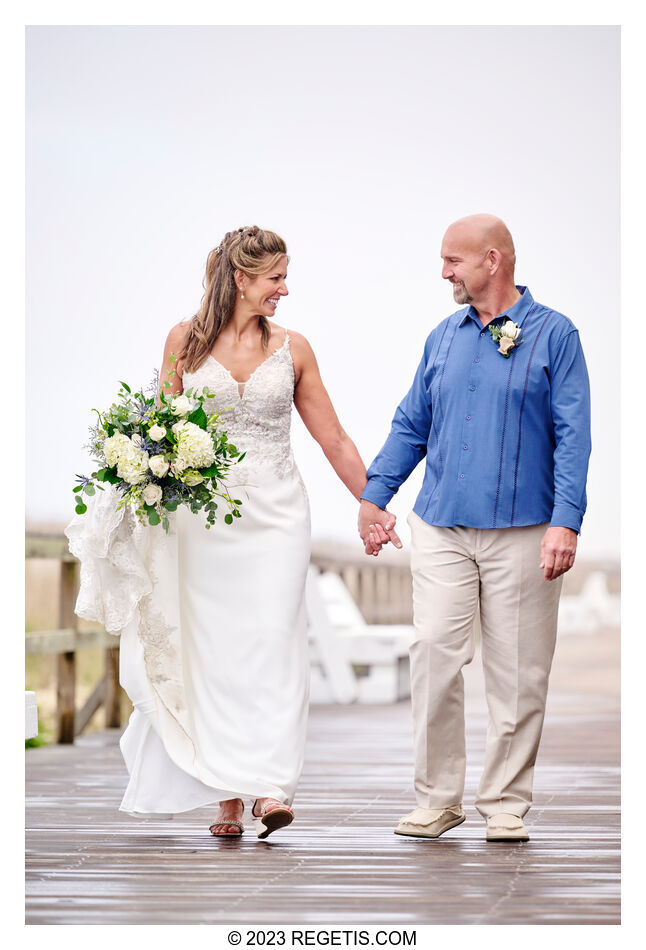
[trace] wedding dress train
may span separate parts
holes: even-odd
[[[306,729],[309,677],[304,593],[310,548],[309,504],[290,447],[290,426],[295,374],[287,334],[283,343],[241,385],[211,355],[195,372],[183,374],[183,390],[205,386],[216,395],[206,403],[207,411],[219,411],[231,442],[248,455],[233,468],[227,484],[233,496],[242,500],[241,518],[226,526],[224,504],[213,528],[205,529],[204,518],[180,506],[167,536],[160,527],[141,526],[129,509],[115,510],[115,489],[97,493],[85,516],[76,516],[66,530],[72,552],[81,560],[81,586],[76,613],[121,636],[121,681],[135,708],[120,743],[130,778],[120,809],[133,814],[174,814],[225,799],[271,797],[290,804],[302,768]]]

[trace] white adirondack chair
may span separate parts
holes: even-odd
[[[35,738],[38,734],[38,721],[36,695],[34,691],[25,691],[25,698],[26,702],[25,713],[25,739]]]
[[[410,696],[408,648],[413,636],[413,625],[387,625],[367,624],[341,578],[332,572],[319,574],[311,567],[308,577],[307,598],[312,654],[312,668],[311,691],[313,702],[333,702],[390,703]]]
[[[558,631],[562,634],[590,634],[605,628],[619,628],[621,620],[621,603],[619,595],[608,593],[606,575],[601,571],[593,571],[586,579],[581,591],[578,595],[562,595],[559,604]]]

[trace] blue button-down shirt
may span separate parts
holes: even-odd
[[[499,325],[509,319],[522,327],[521,341],[505,359],[473,307],[463,308],[445,319],[429,335],[412,386],[396,410],[389,436],[368,470],[368,482],[361,496],[384,508],[423,457],[427,457],[423,484],[414,506],[415,513],[430,525],[502,528],[550,522],[579,532],[586,505],[585,487],[590,447],[590,404],[588,375],[577,329],[567,317],[535,301],[526,287],[517,287],[522,295],[515,305],[491,322]]]

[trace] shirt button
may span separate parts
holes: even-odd
[[[480,362],[480,358],[475,358],[474,361],[475,363],[479,363]]]
[[[465,476],[462,472],[459,477],[463,479],[465,478]]]
[[[463,450],[468,450],[468,445],[464,444],[466,445],[463,445]]]
[[[470,421],[471,419],[471,415],[468,415],[465,417],[467,421]]]
[[[470,391],[475,391],[475,389],[476,387],[472,385],[472,386],[469,387]]]
[[[482,331],[480,334],[481,337],[484,337],[485,335],[485,331]]]

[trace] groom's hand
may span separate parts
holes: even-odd
[[[569,570],[574,565],[577,545],[577,533],[571,529],[559,526],[549,526],[544,534],[541,545],[541,558],[540,567],[544,572],[544,579],[549,581],[557,578]]]
[[[402,543],[394,529],[396,518],[393,514],[380,508],[368,500],[362,499],[360,505],[358,524],[359,534],[364,544],[365,554],[377,556],[383,545],[391,541],[398,548],[402,548]]]

